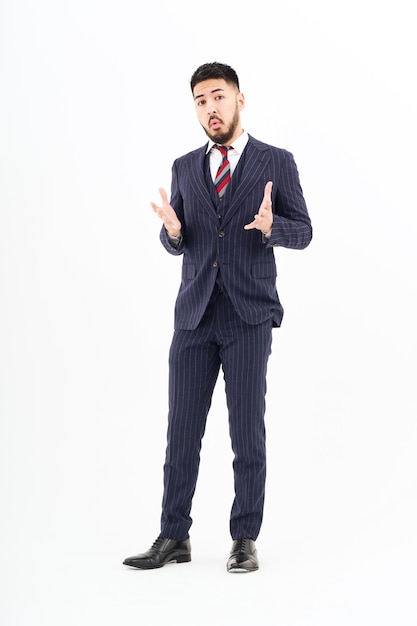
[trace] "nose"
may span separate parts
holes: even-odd
[[[208,106],[208,113],[211,114],[215,114],[217,111],[216,103],[214,102]]]

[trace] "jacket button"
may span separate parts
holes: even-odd
[[[225,232],[224,231],[220,231],[218,234],[220,238],[221,238],[225,236]]]
[[[218,262],[216,261],[214,261],[212,265],[213,269],[214,268],[218,267]]]

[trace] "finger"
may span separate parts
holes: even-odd
[[[163,204],[169,204],[168,199],[166,191],[162,188],[159,188],[159,191]]]
[[[256,222],[257,221],[254,221],[244,226],[244,229],[247,230],[253,229],[257,227]]]
[[[267,200],[271,201],[271,197],[272,191],[273,182],[272,181],[268,181],[265,186],[264,195],[264,199]]]

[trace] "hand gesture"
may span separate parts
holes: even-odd
[[[166,230],[168,234],[172,237],[178,237],[181,232],[181,224],[177,217],[176,213],[172,207],[169,203],[167,195],[164,189],[159,188],[159,192],[161,197],[162,203],[161,207],[152,202],[151,201],[151,206],[154,212],[160,217],[164,224]]]
[[[272,204],[272,200],[271,196],[273,183],[270,180],[265,187],[263,200],[259,208],[258,213],[254,215],[254,220],[250,223],[244,226],[244,229],[248,230],[253,229],[257,229],[266,234],[271,230],[273,221]]]

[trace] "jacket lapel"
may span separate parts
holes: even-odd
[[[210,192],[207,188],[204,169],[204,163],[207,145],[197,151],[196,158],[193,158],[190,163],[190,177],[191,185],[198,198],[201,205],[209,214],[212,219],[217,222],[218,220],[215,208],[210,196]]]
[[[240,183],[234,191],[231,203],[223,219],[223,224],[227,223],[234,215],[251,190],[258,182],[270,159],[270,157],[266,146],[249,136],[249,140],[246,146],[246,155],[244,167],[240,177]],[[197,151],[195,158],[190,160],[190,179],[191,185],[199,200],[203,209],[207,211],[212,220],[218,223],[216,208],[212,201],[205,179],[204,166],[207,144]],[[257,210],[258,206],[253,208]]]
[[[250,137],[245,149],[247,151],[245,161],[244,168],[241,173],[239,186],[234,191],[233,197],[230,205],[225,215],[223,223],[227,223],[234,215],[251,190],[258,182],[270,159],[266,146],[260,145],[258,148],[257,142]],[[257,210],[258,206],[253,208]]]

